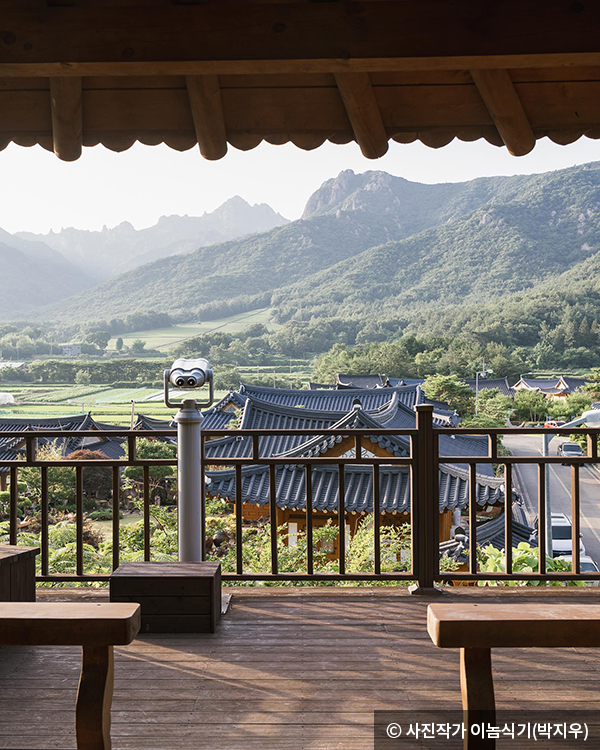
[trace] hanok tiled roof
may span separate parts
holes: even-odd
[[[581,388],[584,388],[587,382],[585,378],[579,378],[568,376],[562,376],[561,379],[567,387],[567,391],[569,393]]]
[[[357,414],[363,415],[363,421],[374,420],[369,426],[402,429],[414,429],[416,425],[416,413],[401,402],[398,393],[388,389],[392,397],[378,409],[367,411],[362,404],[357,413],[356,405],[345,412],[320,411],[297,407],[285,407],[248,397],[239,428],[252,429],[322,429],[347,426],[350,430],[350,422],[357,419]],[[457,435],[440,435],[440,456],[487,456],[487,439],[479,437]],[[231,437],[208,441],[205,446],[207,458],[236,457],[247,457],[251,455],[251,441],[247,438],[241,438],[233,433]],[[266,434],[259,442],[261,456],[272,456],[285,454],[308,443],[318,442],[324,438],[309,439],[302,435],[284,436]],[[482,474],[493,474],[491,464],[481,464],[479,468]],[[447,427],[447,423],[434,419],[434,426]],[[407,445],[406,438],[393,438],[398,440]],[[386,437],[377,439],[383,442],[392,440]]]
[[[478,378],[478,386],[479,390],[492,389],[497,389],[503,395],[509,397],[513,397],[514,393],[513,389],[511,388],[507,377],[502,378]],[[476,388],[476,379],[472,378],[462,380],[474,391]]]
[[[379,374],[357,374],[355,375],[339,373],[336,376],[336,386],[343,388],[368,388],[370,389],[385,386],[385,380],[383,376]]]
[[[506,541],[505,530],[505,518],[504,509],[498,516],[477,526],[477,547],[484,547],[490,544],[497,549],[504,550]],[[466,561],[467,557],[466,553],[469,548],[469,538],[468,529],[466,529],[465,539],[451,539],[440,544],[440,556],[446,555],[458,561]],[[533,529],[523,522],[522,516],[518,504],[513,503],[512,542],[512,547],[516,548],[520,542],[529,542]]]
[[[400,400],[404,405],[411,407],[424,403],[428,403],[419,385],[402,386],[394,388],[357,388],[316,390],[282,389],[254,386],[243,384],[240,388],[240,394],[271,403],[289,407],[303,406],[313,410],[347,412],[352,408],[355,399],[359,399],[363,408],[368,411],[378,408],[389,402],[393,395],[397,393]]]
[[[335,384],[322,384],[311,382],[309,382],[308,386],[309,390],[331,390],[336,388]]]
[[[141,414],[137,414],[137,419],[134,425],[134,430],[172,429],[177,426],[173,419],[169,420],[165,420],[154,418]]]
[[[419,378],[400,378],[388,377],[386,380],[386,385],[390,387],[394,387],[406,385],[422,385],[425,379]]]
[[[403,416],[398,415],[394,427],[414,428],[415,424],[415,413],[400,403],[396,393],[384,406],[369,413],[355,407],[348,412],[324,411],[311,410],[300,407],[285,407],[248,397],[240,425],[240,429],[322,429],[337,427],[339,425],[350,427],[350,422],[355,421],[358,413],[372,416],[375,420],[368,426],[380,427],[399,411]],[[233,457],[247,457],[251,455],[251,442],[249,438],[239,436],[233,431],[232,436],[206,442],[205,455],[210,458]],[[324,438],[312,438],[300,435],[284,436],[267,434],[259,439],[260,452],[262,456],[273,456],[287,454],[299,447],[317,442]]]
[[[410,511],[410,473],[406,467],[382,466],[380,470],[380,509],[382,513],[405,513]],[[281,508],[301,510],[306,507],[305,468],[297,465],[277,465],[276,470],[276,503]],[[373,512],[372,481],[371,467],[350,465],[345,468],[345,503],[347,512],[368,513]],[[336,465],[313,465],[313,510],[336,513],[338,500],[338,469]],[[442,465],[440,469],[440,511],[467,508],[469,500],[469,488],[468,475]],[[242,468],[242,498],[244,502],[262,505],[269,504],[269,469],[263,465]],[[235,472],[231,470],[207,472],[210,482],[206,489],[210,496],[235,499]],[[501,480],[478,476],[477,491],[477,502],[482,508],[492,504],[505,502]]]
[[[89,413],[80,414],[61,417],[39,418],[0,418],[0,433],[19,431],[33,432],[47,430],[55,430],[74,431],[95,429],[94,421]],[[16,460],[21,454],[22,439],[16,438],[0,438],[0,450],[5,460]],[[81,439],[71,437],[69,438],[55,438],[51,439],[39,438],[38,442],[42,444],[51,442],[62,448],[67,452],[81,447]],[[8,472],[8,466],[0,467],[0,472],[4,473]]]
[[[114,439],[100,439],[96,440],[89,438],[84,441],[76,450],[83,449],[91,451],[103,453],[107,459],[116,460],[122,459],[126,456],[126,452],[123,446],[124,440]],[[74,450],[67,452],[67,456],[74,452]]]

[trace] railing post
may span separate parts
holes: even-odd
[[[442,591],[434,585],[434,580],[439,570],[439,494],[438,441],[433,429],[433,405],[420,405],[415,408],[417,413],[416,422],[417,431],[415,460],[413,464],[413,479],[415,485],[412,497],[415,504],[413,511],[413,520],[417,525],[412,541],[417,545],[417,583],[408,588],[411,594],[438,594]]]

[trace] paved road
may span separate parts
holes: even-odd
[[[600,474],[585,465],[580,472],[581,528],[586,553],[600,564]],[[571,475],[570,466],[552,465],[550,469],[550,495],[552,512],[562,512],[571,518],[571,495],[570,491]],[[524,491],[524,501],[529,515],[533,518],[537,516],[537,465],[518,465],[517,476]],[[502,440],[515,456],[522,455],[541,455],[542,436],[509,435]],[[550,455],[556,455],[558,447],[566,438],[556,436],[550,443]]]

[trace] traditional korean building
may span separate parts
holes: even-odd
[[[328,429],[387,428],[410,429],[416,426],[415,409],[404,404],[398,389],[364,389],[360,393],[372,408],[368,410],[355,394],[350,410],[344,411],[308,408],[302,403],[295,406],[281,405],[247,395],[239,428],[258,429]],[[313,513],[316,526],[338,517],[338,469],[334,458],[354,454],[354,435],[343,433],[337,437],[321,436],[315,437],[266,435],[259,440],[260,456],[294,457],[331,456],[332,464],[313,465]],[[290,464],[276,466],[277,525],[287,525],[291,538],[304,528],[306,503],[305,470],[303,465]],[[383,465],[380,470],[380,510],[383,523],[398,525],[410,520],[410,473],[408,467]],[[449,539],[453,511],[468,507],[469,489],[468,466],[443,464],[440,464],[440,539]],[[369,465],[346,466],[345,500],[349,533],[353,534],[360,519],[373,512],[372,470]],[[242,470],[242,513],[245,520],[256,520],[268,514],[270,499],[268,466],[244,466]],[[232,435],[205,443],[206,458],[222,459],[250,457],[252,453],[251,439],[232,433]],[[490,464],[480,464],[477,476],[477,500],[482,509],[504,503],[503,481],[494,476]],[[386,436],[367,437],[363,442],[363,455],[409,457],[410,441],[408,436]],[[457,435],[440,435],[440,455],[487,456],[486,439]],[[233,501],[236,495],[235,470],[226,468],[207,471],[207,495]],[[287,402],[304,398],[315,391],[284,391],[281,395]],[[344,404],[342,399],[322,400],[324,395],[313,398],[313,402],[329,407]],[[447,422],[434,412],[434,424],[447,427]],[[347,395],[349,390],[325,391],[329,395]],[[380,405],[373,395],[387,394],[387,400]]]
[[[577,390],[582,389],[586,383],[586,379],[567,376],[559,376],[558,378],[544,379],[539,379],[529,378],[522,376],[519,380],[513,387],[513,391],[523,390],[538,391],[542,393],[547,397],[551,399],[564,399],[569,395]]]

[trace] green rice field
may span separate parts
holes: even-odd
[[[168,408],[164,405],[162,391],[154,388],[123,389],[110,386],[81,386],[65,384],[50,385],[46,384],[7,384],[2,386],[2,390],[11,393],[15,399],[15,404],[0,408],[0,418],[24,417],[41,418],[65,416],[90,412],[96,420],[112,424],[130,425],[133,400],[135,413],[141,413],[155,418],[166,419],[174,416],[174,410]],[[216,398],[221,398],[225,393],[216,393]]]
[[[141,339],[146,342],[146,349],[154,349],[165,352],[177,344],[181,343],[188,339],[204,334],[219,331],[226,333],[236,333],[253,324],[257,323],[268,325],[269,329],[275,330],[278,326],[269,322],[273,312],[270,307],[229,317],[210,321],[177,325],[166,328],[123,334],[122,338],[125,346],[129,346],[137,339]],[[108,349],[116,349],[116,336],[108,344]]]

